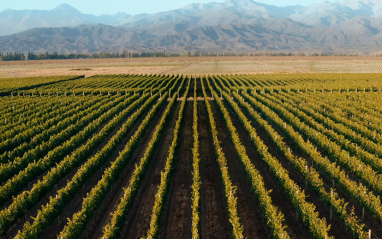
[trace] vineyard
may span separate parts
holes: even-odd
[[[101,75],[85,78],[81,76],[65,76],[1,79],[0,87],[0,238],[264,238],[378,238],[382,239],[382,82],[380,74],[337,74],[212,75],[206,76],[164,75]]]

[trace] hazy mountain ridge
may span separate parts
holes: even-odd
[[[63,53],[113,51],[167,51],[183,53],[188,51],[217,52],[231,51],[240,52],[267,51],[300,51],[335,52],[339,50],[356,52],[361,51],[377,51],[382,44],[382,2],[375,0],[346,0],[339,2],[323,2],[305,7],[298,6],[278,7],[254,2],[250,0],[228,0],[222,3],[191,4],[180,9],[152,14],[142,14],[131,16],[124,14],[97,16],[83,14],[68,5],[62,5],[50,11],[40,11],[40,17],[33,21],[36,12],[19,11],[18,18],[20,27],[26,20],[31,26],[33,22],[45,23],[44,17],[49,16],[55,11],[56,20],[49,21],[50,24],[63,25],[56,28],[38,28],[29,30],[13,35],[0,37],[0,52],[14,51],[25,52],[31,51],[35,52],[56,51]],[[3,18],[9,11],[0,12],[0,29],[2,29]],[[60,21],[60,16],[66,16],[67,21]],[[16,21],[14,17],[8,17],[8,21]]]
[[[85,24],[106,24],[116,26],[119,24],[131,16],[124,13],[119,13],[112,15],[105,15],[97,16],[89,14],[82,14],[81,12],[67,4],[62,4],[51,10],[10,10],[10,9],[0,12],[0,36],[8,35],[35,28],[46,27],[73,27]]]

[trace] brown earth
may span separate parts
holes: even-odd
[[[122,238],[137,238],[144,237],[149,227],[151,213],[154,205],[157,188],[160,183],[160,175],[164,167],[167,157],[167,153],[172,140],[176,120],[169,121],[161,135],[161,137],[153,155],[154,155],[149,167],[144,176],[140,187],[126,220],[121,232]],[[176,102],[168,119],[176,119],[180,108],[180,102]]]
[[[229,217],[227,209],[227,205],[222,182],[222,178],[219,171],[219,166],[216,159],[216,155],[214,149],[212,136],[208,116],[207,109],[204,101],[198,101],[198,128],[200,144],[200,175],[201,179],[200,198],[200,230],[201,238],[232,238],[232,229],[229,221]],[[199,80],[197,87],[197,95],[202,97],[201,89],[201,85]]]
[[[193,123],[193,101],[187,101],[184,108],[182,124],[179,139],[178,148],[175,156],[174,167],[169,188],[167,199],[165,202],[164,208],[161,219],[161,230],[158,238],[191,238],[191,219],[192,215],[191,206],[191,186],[193,182],[192,175],[192,158],[193,136],[193,131],[192,127]],[[190,83],[189,95],[194,93],[194,82],[193,79]]]
[[[260,207],[260,203],[253,192],[251,185],[248,179],[235,148],[229,133],[225,122],[223,116],[219,110],[217,105],[214,100],[211,104],[218,133],[218,138],[227,160],[227,165],[231,181],[236,188],[237,203],[238,209],[238,215],[243,226],[244,230],[243,234],[245,238],[271,238],[270,232],[265,222],[264,215]],[[257,156],[254,160],[260,160]],[[241,141],[245,143],[247,142]]]
[[[88,224],[81,238],[100,238],[103,232],[102,229],[110,219],[110,215],[115,209],[124,193],[123,188],[127,187],[130,179],[135,167],[133,166],[137,163],[139,163],[152,137],[156,126],[159,122],[162,115],[167,105],[166,103],[162,108],[161,111],[151,123],[147,133],[142,138],[141,143],[135,151],[133,156],[130,160],[117,181],[113,184],[112,189],[107,196],[98,209],[95,215]],[[153,161],[150,166],[145,175],[158,181],[158,175],[152,172],[154,165],[158,165],[157,161],[158,157],[154,157]],[[147,190],[147,186],[150,186],[150,192],[155,191],[154,187],[157,188],[157,183],[148,182],[147,177],[145,177],[141,185],[146,187],[139,188]],[[132,211],[139,208],[146,210],[144,215],[151,215],[152,206],[151,208],[145,206],[141,208],[134,205],[132,207]],[[162,147],[167,146],[168,141],[165,143],[159,143],[159,147],[163,145]],[[146,198],[150,203],[154,196]],[[138,198],[141,193],[139,192],[136,198]],[[122,235],[130,235],[122,232]],[[150,220],[150,218],[143,217],[147,220]],[[144,201],[135,199],[139,202]],[[130,238],[138,238],[133,236]],[[153,154],[156,155],[157,151]],[[176,109],[172,110],[176,112]],[[175,109],[176,105],[173,106]]]

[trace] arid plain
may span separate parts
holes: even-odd
[[[194,75],[217,74],[246,74],[269,73],[378,73],[382,73],[382,57],[343,57],[335,56],[321,57],[308,56],[304,57],[296,56],[289,57],[251,56],[244,57],[190,57],[156,58],[129,58],[107,59],[92,59],[58,60],[22,61],[0,62],[0,77],[4,78],[11,77],[45,76],[56,75],[84,75],[87,77],[94,75],[115,74],[177,74]]]

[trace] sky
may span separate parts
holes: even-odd
[[[95,0],[40,0],[36,1],[26,0],[0,0],[0,11],[8,9],[21,10],[25,9],[44,10],[50,10],[62,3],[67,3],[83,13],[99,15],[104,14],[112,14],[120,12],[124,12],[128,14],[152,13],[180,8],[192,3],[224,2],[224,0]],[[310,4],[322,2],[324,0],[293,0],[289,1],[273,0],[254,0],[255,2],[264,3],[271,5],[283,6],[290,5],[300,5],[305,6]]]

